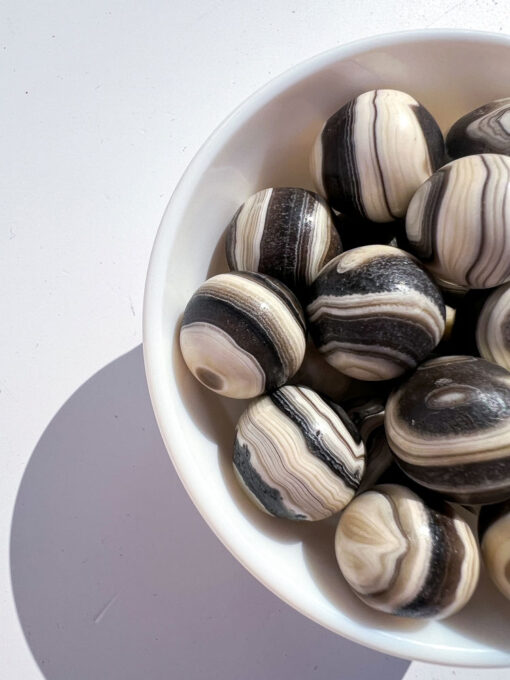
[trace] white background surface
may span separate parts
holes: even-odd
[[[298,61],[337,44],[373,34],[409,28],[458,27],[510,32],[507,0],[402,2],[398,1],[261,0],[248,4],[233,0],[193,0],[129,2],[63,0],[43,3],[3,0],[0,18],[1,156],[0,173],[1,370],[0,581],[0,679],[27,680],[223,679],[282,678],[424,680],[510,678],[510,671],[476,671],[440,668],[390,659],[333,636],[289,609],[244,572],[211,534],[186,497],[167,458],[152,417],[144,381],[140,346],[143,285],[150,249],[162,212],[185,166],[214,127],[253,90]]]

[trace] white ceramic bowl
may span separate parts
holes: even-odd
[[[442,622],[408,621],[371,611],[350,593],[337,568],[333,547],[334,522],[293,523],[267,517],[248,502],[234,480],[231,463],[234,424],[244,404],[218,397],[199,385],[184,366],[178,346],[179,319],[190,296],[205,278],[227,268],[223,258],[222,233],[235,210],[251,193],[269,186],[312,186],[308,168],[309,148],[323,121],[353,96],[374,88],[397,88],[411,93],[431,111],[444,130],[460,115],[493,99],[509,95],[510,37],[463,31],[424,31],[381,36],[338,47],[292,68],[250,97],[213,133],[190,164],[170,201],[155,241],[146,284],[144,315],[144,349],[148,382],[155,413],[170,456],[192,500],[218,537],[247,569],[278,596],[305,615],[338,634],[380,651],[411,659],[467,666],[510,666],[510,604],[497,593],[484,574],[474,599],[461,613]]]

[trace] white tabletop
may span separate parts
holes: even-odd
[[[144,2],[54,0],[50,3],[4,0],[0,20],[1,120],[0,212],[2,246],[0,250],[2,367],[0,374],[1,431],[0,520],[0,679],[93,680],[212,680],[372,678],[406,680],[509,678],[510,671],[482,671],[439,668],[385,657],[334,636],[290,609],[256,582],[221,546],[190,503],[169,461],[155,425],[145,385],[141,346],[141,315],[144,278],[152,242],[163,211],[182,172],[209,132],[242,100],[271,77],[303,59],[338,44],[375,33],[422,27],[460,27],[510,32],[508,5],[504,0],[430,0],[426,2],[394,0],[259,0],[250,4],[235,0],[151,0]]]

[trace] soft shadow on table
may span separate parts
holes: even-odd
[[[356,680],[401,680],[409,663],[372,652],[326,631],[286,606],[249,575],[217,540],[190,502],[166,453],[153,416],[145,381],[141,346],[102,369],[75,392],[48,425],[32,455],[20,487],[14,513],[11,540],[11,566],[13,587],[21,624],[32,651],[47,680],[169,680],[247,680],[300,678]]]

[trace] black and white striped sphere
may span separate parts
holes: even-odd
[[[241,270],[264,273],[277,278],[294,290],[299,290],[313,281],[322,267],[335,256],[342,252],[340,239],[332,221],[330,211],[322,198],[315,193],[299,188],[269,188],[252,195],[237,211],[227,229],[226,248],[227,261],[231,270]]]
[[[479,572],[479,554],[476,540],[467,522],[447,503],[435,503],[433,507],[408,488],[395,484],[384,484],[357,496],[341,515],[335,538],[335,550],[341,572],[355,593],[370,607],[388,613],[404,617],[441,619],[458,612],[470,599],[478,582]]]
[[[510,97],[496,100],[482,106],[466,114],[454,123],[447,135],[446,144],[448,155],[453,159],[474,154],[491,153],[510,155]]]
[[[311,160],[311,169],[318,192],[325,196],[332,207],[342,213],[359,215],[375,222],[390,222],[405,215],[410,199],[416,190],[444,161],[444,143],[440,129],[430,113],[411,96],[396,90],[380,89],[364,93],[347,103],[328,119],[314,145]]]
[[[183,357],[188,367],[198,380],[208,388],[225,396],[237,398],[250,398],[279,387],[295,374],[303,359],[306,344],[304,317],[299,303],[293,293],[279,281],[265,275],[242,272],[233,272],[215,276],[204,282],[190,299],[184,312],[180,334],[180,344]]]
[[[485,506],[480,509],[478,529],[482,556],[487,572],[497,587],[506,598],[510,599],[510,500],[503,503]]]
[[[427,361],[390,396],[386,405],[385,425],[388,441],[402,470],[416,482],[453,500],[466,504],[493,503],[510,497],[510,373],[503,368],[480,358],[461,356],[446,356]]]
[[[308,304],[306,310],[312,337],[327,361],[340,371],[354,378],[374,381],[395,378],[424,360],[439,342],[443,334],[445,323],[445,308],[439,290],[420,264],[406,252],[390,246],[372,245],[349,250],[333,259],[321,272],[308,291]]]
[[[461,287],[474,288],[491,288],[510,280],[510,157],[496,154],[483,154],[464,157],[447,164],[435,173],[417,190],[410,203],[406,218],[406,231],[409,249],[426,263],[432,273],[439,278]]]
[[[510,371],[510,282],[494,290],[487,299],[478,318],[476,329],[476,343],[481,356],[488,360],[498,364]]]
[[[237,426],[234,450],[234,471],[244,490],[255,504],[270,515],[295,520],[318,520],[328,517],[345,507],[355,494],[363,474],[365,462],[365,449],[359,434],[346,414],[338,407],[332,408],[315,391],[299,386],[286,386],[276,391],[253,401],[242,415]]]

